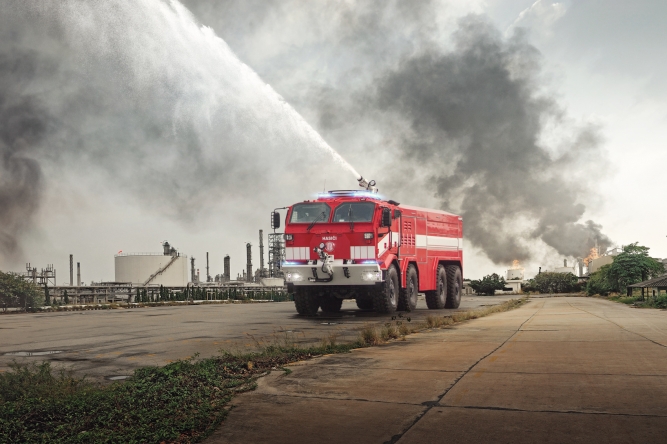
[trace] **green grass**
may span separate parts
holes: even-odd
[[[634,305],[641,308],[648,308],[667,309],[667,295],[663,294],[654,298],[652,295],[646,297],[642,300],[641,296],[632,296],[628,297],[622,296],[612,296],[607,299],[629,305]]]
[[[56,371],[47,363],[27,365],[14,364],[9,372],[0,374],[0,442],[77,443],[127,443],[196,442],[207,436],[224,418],[227,412],[225,407],[234,394],[253,389],[257,377],[272,369],[277,369],[289,363],[324,354],[347,352],[362,345],[354,343],[302,349],[270,346],[257,353],[233,354],[226,353],[216,357],[198,360],[194,358],[175,362],[162,367],[149,367],[136,370],[130,379],[108,385],[94,384],[64,371]]]
[[[405,338],[408,334],[429,329],[434,329],[447,328],[457,323],[479,318],[493,314],[508,311],[519,307],[523,305],[528,301],[528,297],[521,297],[523,298],[510,300],[498,305],[466,311],[455,312],[451,315],[441,316],[429,315],[422,321],[417,321],[413,322],[410,317],[400,314],[392,317],[392,321],[381,325],[370,323],[365,324],[360,330],[358,342],[365,345],[370,346],[378,345],[393,339]]]

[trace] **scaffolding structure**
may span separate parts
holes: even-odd
[[[31,281],[35,284],[42,286],[56,286],[56,271],[54,268],[53,264],[48,264],[47,267],[42,269],[38,272],[36,267],[32,267],[30,263],[26,263],[26,272],[20,273],[18,274],[27,280]]]
[[[281,263],[285,256],[285,246],[283,233],[268,233],[269,251],[268,261],[269,273],[269,277],[276,278],[284,277],[284,274],[281,269]]]

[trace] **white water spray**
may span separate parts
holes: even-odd
[[[174,135],[178,135],[182,123],[195,125],[210,157],[218,158],[220,154],[215,152],[219,140],[232,134],[244,143],[257,134],[267,132],[273,143],[283,149],[319,150],[332,157],[336,164],[358,177],[356,170],[336,151],[278,94],[249,67],[240,61],[227,44],[208,27],[198,25],[192,15],[179,1],[138,0],[133,2],[110,1],[85,3],[66,1],[55,7],[34,3],[32,9],[41,14],[52,14],[57,20],[62,20],[70,42],[86,60],[81,63],[90,63],[89,56],[93,54],[108,58],[128,83],[129,89],[138,96],[156,94],[162,103],[155,103],[155,107],[166,106],[165,112],[171,112]],[[257,137],[264,144],[265,135]]]
[[[20,251],[19,239],[35,218],[47,186],[70,176],[80,183],[109,184],[103,188],[113,193],[127,192],[143,206],[174,219],[192,221],[231,208],[238,219],[256,220],[278,199],[289,202],[303,196],[303,184],[318,182],[327,175],[339,176],[342,169],[358,179],[359,175],[299,114],[256,73],[238,59],[225,42],[208,27],[200,26],[181,2],[166,0],[43,1],[35,0],[4,0],[0,17],[0,65],[11,68],[0,73],[0,158],[10,160],[0,163],[0,183],[0,259]]]

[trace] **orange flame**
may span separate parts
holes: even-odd
[[[583,261],[587,267],[591,261],[600,257],[598,251],[599,250],[595,247],[594,247],[590,249],[590,253],[588,257],[584,258]]]
[[[519,261],[520,260],[513,260],[512,266],[509,268],[512,270],[524,270],[524,267],[522,267]]]

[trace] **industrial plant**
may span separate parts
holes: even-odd
[[[209,252],[206,253],[205,276],[200,276],[195,257],[183,254],[167,241],[162,242],[163,252],[120,252],[114,255],[114,282],[91,282],[88,286],[82,282],[81,262],[76,262],[76,281],[74,277],[74,256],[69,254],[69,285],[57,285],[55,266],[51,264],[39,270],[28,263],[24,272],[19,273],[23,278],[48,289],[51,298],[57,301],[68,300],[75,303],[137,302],[137,294],[147,294],[149,300],[158,300],[150,297],[164,291],[170,294],[190,294],[194,292],[206,299],[215,299],[214,295],[233,295],[238,298],[248,294],[260,292],[264,294],[284,293],[285,289],[281,264],[285,250],[283,234],[274,232],[268,235],[268,260],[265,267],[264,236],[263,230],[259,230],[259,268],[254,269],[252,259],[253,247],[250,242],[246,243],[246,260],[244,270],[232,279],[231,266],[232,258],[225,254],[222,273],[212,275],[209,260]]]

